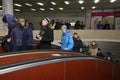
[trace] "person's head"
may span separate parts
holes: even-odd
[[[96,43],[98,42],[94,41],[90,44],[94,46],[98,44]]]
[[[99,49],[98,47],[98,53],[102,52],[101,51],[100,47]]]
[[[100,24],[101,24],[101,21],[97,22]]]
[[[66,25],[62,25],[61,28],[62,33],[66,33],[67,29],[67,26]]]
[[[55,23],[55,20],[51,20],[51,23]]]
[[[24,18],[20,18],[19,21],[19,22],[24,28],[25,24],[25,19]]]
[[[50,21],[50,19],[48,18],[43,18],[41,24],[42,22],[42,26],[46,26],[49,25]]]
[[[74,39],[76,39],[80,40],[80,35],[79,37],[78,33],[74,33],[73,36]]]
[[[9,29],[12,28],[15,22],[15,19],[13,15],[9,14],[5,14],[2,19],[3,23],[7,26],[8,26]]]

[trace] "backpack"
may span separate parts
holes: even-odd
[[[2,50],[3,48],[5,52],[10,52],[11,50],[10,45],[11,44],[7,42],[7,39],[10,37],[7,35],[3,37],[1,44]]]

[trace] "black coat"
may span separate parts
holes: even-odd
[[[82,40],[80,40],[74,39],[74,44],[73,51],[76,52],[80,52],[80,48],[84,47],[83,46]]]
[[[54,39],[53,35],[53,31],[54,30],[50,29],[50,27],[46,26],[47,27],[42,27],[40,33],[38,34],[42,36],[42,40],[40,42],[38,47],[40,48],[38,49],[50,49],[51,47],[51,41],[52,43]]]

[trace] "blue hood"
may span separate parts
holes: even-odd
[[[15,22],[15,17],[14,19],[13,15],[9,14],[5,14],[8,25],[8,29],[11,29],[13,26]]]
[[[62,35],[66,35],[70,34],[70,30],[66,30],[66,31],[67,32]]]

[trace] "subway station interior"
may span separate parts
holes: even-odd
[[[120,80],[120,0],[0,0],[0,80]]]

